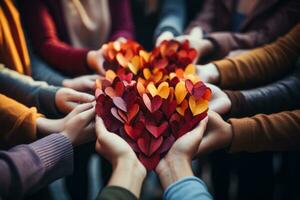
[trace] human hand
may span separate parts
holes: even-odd
[[[192,167],[191,169],[191,164],[193,157],[197,154],[200,143],[207,124],[208,118],[204,118],[196,128],[179,138],[173,145],[167,154],[159,163],[155,170],[159,177],[162,185],[164,189],[174,182],[178,180],[187,176],[193,176]]]
[[[113,167],[113,173],[109,182],[108,185],[113,185],[122,187],[127,189],[136,195],[137,199],[139,196],[143,181],[146,175],[146,169],[138,159],[136,155],[132,149],[126,141],[116,134],[108,131],[105,126],[102,119],[96,115],[96,130],[97,138],[96,147],[96,151],[100,154],[105,158],[110,161]]]
[[[79,92],[69,88],[61,88],[56,92],[55,101],[56,105],[59,111],[66,114],[73,110],[76,106],[82,103],[86,103],[91,102],[95,100],[95,97],[92,95],[85,93]]]
[[[166,32],[163,32],[157,37],[156,42],[156,46],[158,46],[162,41],[166,40],[170,40],[174,38],[174,37],[173,33],[169,31],[164,31]]]
[[[85,76],[81,76],[71,79],[67,79],[63,80],[62,85],[65,87],[73,89],[77,91],[86,92],[87,92],[95,90],[95,81],[101,77],[98,75],[83,75]]]
[[[231,109],[231,105],[232,105],[230,100],[226,93],[224,92],[218,87],[214,85],[207,83],[206,85],[212,90],[212,94],[211,99],[209,103],[209,107],[211,111],[217,112],[217,113],[222,115],[228,113]]]
[[[208,63],[210,64],[202,65],[197,65],[196,70],[197,68],[197,74],[201,79],[202,81],[206,83],[217,84],[219,82],[220,78],[220,74],[217,68],[213,63]]]
[[[104,59],[103,52],[106,47],[104,44],[99,50],[92,50],[88,52],[87,57],[87,62],[90,68],[96,72],[97,73],[103,75],[105,75],[105,70],[103,66]]]
[[[61,119],[49,119],[41,117],[36,120],[37,128],[38,133],[43,136],[51,134],[60,132],[69,138],[74,145],[80,144],[90,140],[91,138],[95,138],[94,126],[94,122],[88,119],[94,116],[93,107],[93,103],[85,103],[87,104],[82,104],[78,106],[71,112],[65,117]],[[79,132],[81,132],[85,135],[79,136]],[[86,127],[85,124],[89,124]],[[92,137],[91,136],[92,133]]]
[[[210,111],[208,115],[209,120],[207,126],[204,136],[199,146],[198,151],[198,156],[204,155],[215,150],[216,150],[229,147],[231,143],[233,137],[233,133],[231,125],[223,120],[220,115],[214,112]]]

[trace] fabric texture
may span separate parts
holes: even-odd
[[[213,199],[209,192],[208,191],[206,186],[204,182],[200,179],[194,176],[190,177],[186,177],[175,182],[168,186],[165,191],[163,197],[164,200],[211,200]]]
[[[36,119],[43,116],[40,114],[38,114],[36,108],[29,108],[4,95],[0,94],[0,122],[1,120],[0,127],[0,149],[7,149],[11,147],[19,144],[30,143],[38,138],[37,134]]]
[[[0,196],[6,199],[20,199],[26,195],[35,191],[57,179],[72,173],[73,169],[73,150],[72,145],[67,138],[60,134],[53,134],[28,145],[20,145],[13,148],[8,151],[0,151]],[[22,132],[18,133],[22,135]]]
[[[31,77],[20,74],[14,71],[4,67],[0,65],[0,93],[1,93],[22,103],[29,107],[35,106],[39,112],[44,114],[48,117],[53,118],[58,118],[62,115],[56,106],[56,101],[55,99],[57,90],[60,88],[51,86],[44,82],[34,81]]]
[[[126,189],[118,186],[107,186],[99,193],[96,199],[99,200],[137,200],[136,196],[132,193]]]
[[[31,75],[30,62],[29,56],[23,31],[18,10],[15,7],[13,1],[9,0],[0,1],[0,62],[5,64],[7,66],[21,74]]]
[[[30,0],[25,2],[21,0],[19,3],[24,16],[24,20],[27,28],[29,31],[29,35],[35,51],[52,67],[54,67],[65,74],[72,76],[90,73],[92,72],[87,63],[87,54],[90,49],[89,47],[81,48],[73,47],[70,35],[68,32],[66,24],[66,17],[63,12],[62,5],[60,0],[48,0],[44,1],[40,0]],[[111,28],[109,36],[111,40],[117,39],[119,37],[132,38],[134,35],[133,25],[130,12],[129,0],[120,1],[116,0],[110,0],[109,5],[111,16]],[[100,49],[101,45],[102,44],[98,44]]]
[[[279,113],[268,115],[260,114],[253,117],[247,118],[235,119],[230,119],[229,122],[232,125],[233,135],[232,143],[230,147],[230,152],[238,152],[245,151],[249,152],[272,151],[299,150],[300,146],[300,110],[296,110],[292,111],[287,111]]]
[[[289,31],[295,24],[299,22],[300,16],[300,2],[297,0],[290,0],[282,1],[278,0],[258,1],[254,11],[249,14],[240,26],[238,32],[232,32],[232,16],[236,8],[235,5],[236,0],[225,0],[221,1],[217,0],[203,0],[203,7],[199,12],[199,14],[195,20],[191,22],[187,29],[187,34],[193,27],[200,26],[207,34],[207,38],[213,41],[216,46],[215,50],[211,56],[214,59],[220,59],[227,55],[231,51],[239,49],[251,49],[274,41],[277,37],[282,35]]]

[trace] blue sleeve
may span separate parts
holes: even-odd
[[[160,19],[155,31],[154,38],[156,39],[161,33],[165,31],[169,31],[173,33],[176,36],[182,34],[184,26],[186,22],[186,4],[185,0],[164,0],[162,4]]]
[[[206,186],[204,182],[198,178],[193,176],[191,177],[186,177],[172,184],[165,190],[164,195],[164,200],[211,200],[213,199],[209,192],[208,191]]]

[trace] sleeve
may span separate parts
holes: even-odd
[[[233,133],[233,137],[232,142],[230,148],[230,152],[238,152],[245,151],[250,152],[271,151],[275,151],[296,150],[300,148],[300,110],[296,110],[292,111],[287,111],[269,115],[261,114],[252,117],[237,119],[230,119],[229,122],[232,126]]]
[[[59,38],[56,25],[54,20],[49,11],[44,1],[40,0],[29,0],[25,2],[20,1],[21,6],[25,16],[24,22],[28,28],[28,32],[35,50],[40,56],[52,66],[65,74],[75,76],[73,75],[77,75],[86,74],[90,72],[87,62],[87,57],[88,49],[79,48],[75,48],[64,42]]]
[[[286,74],[293,69],[300,53],[300,24],[298,24],[286,35],[275,42],[271,44],[251,51],[232,58],[229,58],[214,62],[220,74],[220,87],[227,89],[233,89],[248,88],[253,87],[264,84],[277,79],[282,76]]]
[[[120,37],[123,37],[127,39],[134,39],[134,26],[133,19],[131,13],[130,0],[121,0],[123,1],[115,0],[109,0],[110,13],[111,17],[112,24],[110,40],[115,40]]]
[[[274,15],[267,20],[256,29],[246,32],[239,33],[229,32],[213,32],[208,34],[208,39],[212,40],[215,45],[216,45],[216,49],[213,54],[212,57],[219,59],[224,57],[228,55],[230,51],[240,49],[251,49],[274,41],[277,37],[282,35],[288,32],[293,26],[299,22],[300,18],[299,10],[300,8],[300,2],[292,0],[287,3],[279,8]]]
[[[282,111],[287,110],[291,110],[299,108],[300,96],[300,69],[294,73],[278,81],[268,85],[253,89],[249,90],[235,91],[226,91],[227,94],[232,103],[231,110],[229,116],[234,117],[252,116],[252,115],[260,113],[268,114]]]
[[[159,23],[158,24],[155,31],[154,36],[155,39],[162,33],[166,31],[170,31],[175,36],[182,34],[184,25],[185,25],[187,16],[186,11],[186,1],[182,0],[164,0],[162,6]]]
[[[163,197],[164,200],[192,200],[190,199],[197,200],[211,200],[213,199],[209,192],[208,191],[206,186],[204,182],[198,178],[193,176],[194,177],[186,177],[171,184],[165,191]]]
[[[7,149],[18,144],[29,143],[37,139],[37,134],[36,119],[43,116],[40,114],[38,114],[35,108],[29,108],[1,94],[0,95],[0,136],[0,149]]]
[[[1,176],[0,183],[0,196],[9,199],[19,199],[28,194],[33,192],[57,179],[72,173],[73,169],[73,151],[72,146],[68,139],[60,134],[53,134],[28,145],[20,145],[13,148],[8,151],[0,151],[0,172]]]
[[[34,81],[31,77],[20,74],[12,70],[10,70],[0,65],[0,93],[4,94],[18,101],[19,102],[24,104],[29,107],[33,106],[37,107],[38,111],[44,114],[48,117],[52,117],[56,118],[62,116],[56,106],[55,99],[56,93],[59,88],[53,86],[49,86],[48,84],[44,82]]]
[[[195,27],[200,27],[202,28],[204,32],[209,33],[207,32],[211,32],[214,30],[213,23],[214,25],[213,21],[215,20],[216,4],[219,3],[217,0],[204,0],[203,3],[202,8],[196,18],[196,19],[191,22],[188,26],[185,32],[188,33]]]
[[[109,187],[105,187],[98,195],[96,199],[97,200],[137,200],[136,196],[132,193],[124,188],[116,186],[107,186]]]

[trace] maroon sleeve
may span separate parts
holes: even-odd
[[[40,0],[28,0],[22,4],[22,9],[24,13],[25,21],[30,33],[31,39],[36,52],[52,66],[56,68],[60,71],[66,74],[70,75],[74,75],[85,74],[89,71],[86,57],[89,50],[80,48],[75,48],[64,42],[58,37],[58,31],[55,23],[53,18],[50,13],[44,1]]]
[[[127,39],[133,39],[134,37],[134,27],[131,12],[130,0],[121,0],[123,1],[117,0],[110,0],[109,3],[111,19],[112,23],[112,27],[111,31],[110,40],[114,40],[118,38],[119,37],[123,37]]]

